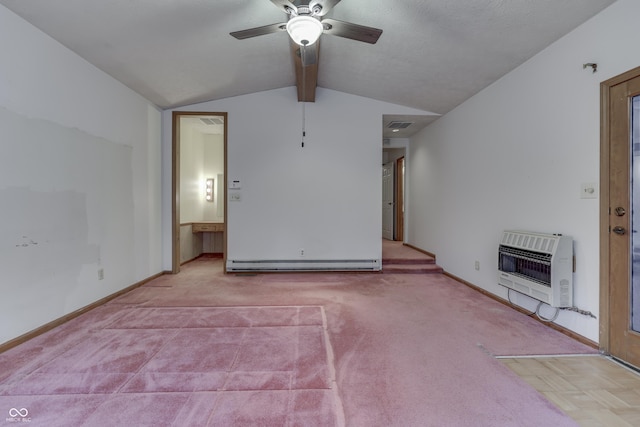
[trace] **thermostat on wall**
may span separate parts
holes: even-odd
[[[233,180],[229,181],[229,188],[232,189],[239,189],[241,188],[241,184],[240,180]]]

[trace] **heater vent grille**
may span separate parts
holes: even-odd
[[[573,303],[573,239],[568,236],[517,231],[504,231],[498,250],[498,283],[504,286],[527,295],[556,307],[570,307]]]

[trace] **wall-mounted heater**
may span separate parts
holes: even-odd
[[[523,231],[504,231],[498,250],[498,283],[509,288],[555,307],[571,307],[573,303],[573,242],[572,237],[554,234],[546,234]]]

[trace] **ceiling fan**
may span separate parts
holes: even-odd
[[[239,31],[231,32],[230,35],[238,39],[244,39],[284,31],[288,32],[293,42],[302,47],[300,54],[302,65],[304,67],[316,64],[318,56],[317,43],[320,35],[324,33],[367,43],[375,44],[382,33],[380,29],[374,28],[337,20],[322,18],[341,0],[269,0],[276,6],[288,15],[288,21],[284,23],[278,23]]]

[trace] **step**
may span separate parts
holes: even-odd
[[[389,265],[416,265],[435,264],[435,259],[430,257],[426,257],[422,258],[383,258],[382,261],[383,266],[388,264]]]
[[[383,262],[383,267],[382,272],[389,274],[435,274],[442,273],[443,269],[439,266],[434,263],[417,265],[415,264],[399,264],[385,265]]]

